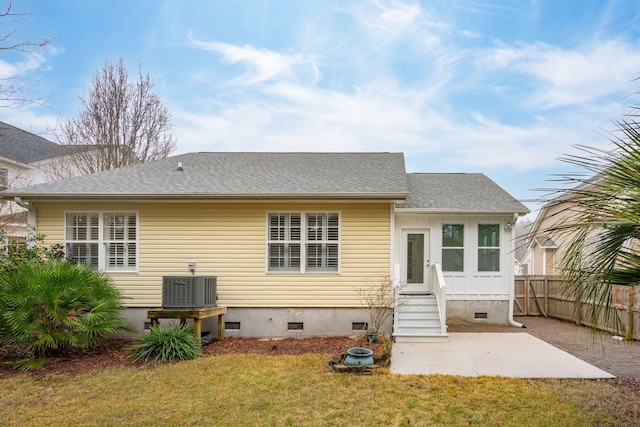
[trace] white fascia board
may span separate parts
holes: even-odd
[[[440,209],[418,208],[395,208],[396,213],[424,213],[447,214],[472,214],[495,215],[515,215],[522,216],[527,214],[529,212],[514,212],[513,210],[503,211],[495,211],[475,210],[471,209],[467,210],[454,210]]]
[[[343,202],[348,201],[375,202],[394,204],[405,202],[396,195],[372,195],[368,194],[340,195],[311,194],[307,195],[265,194],[253,195],[239,194],[235,195],[223,194],[134,194],[130,193],[116,194],[87,193],[19,193],[7,190],[6,194],[0,194],[3,199],[18,197],[31,200],[54,201],[99,201],[136,199],[138,201],[154,201],[161,200],[166,202],[200,201],[289,201],[293,202],[300,201],[310,201]]]
[[[2,161],[11,164],[11,165],[25,169],[34,169],[34,166],[30,165],[31,164],[24,163],[11,159],[4,157],[0,157],[0,161]]]

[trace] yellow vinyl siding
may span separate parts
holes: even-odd
[[[137,212],[139,216],[139,273],[114,273],[110,275],[128,298],[125,304],[132,307],[153,307],[161,305],[161,276],[166,275],[188,275],[187,262],[195,262],[197,275],[214,275],[218,277],[219,304],[231,307],[356,307],[360,305],[357,290],[374,276],[389,274],[390,258],[390,205],[386,203],[292,203],[191,202],[177,203],[140,202],[120,203],[57,203],[42,202],[34,204],[38,212],[38,231],[46,236],[47,244],[64,243],[64,213],[68,211],[120,211]],[[266,273],[266,228],[267,212],[340,212],[341,242],[340,273]]]

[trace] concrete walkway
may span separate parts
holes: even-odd
[[[482,375],[521,378],[614,378],[614,376],[598,368],[527,333],[486,333],[450,333],[448,343],[394,343],[390,371],[396,374],[439,374],[465,376],[478,376]]]

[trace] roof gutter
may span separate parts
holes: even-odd
[[[84,193],[71,193],[67,194],[57,193],[31,193],[27,194],[15,193],[8,191],[0,193],[0,197],[19,199],[27,195],[30,199],[45,200],[69,200],[80,199],[84,201],[91,200],[136,199],[137,201],[148,200],[160,200],[164,201],[177,200],[244,200],[315,200],[383,200],[392,203],[401,203],[406,200],[407,194],[367,193],[356,193],[352,194],[344,193],[333,194],[329,193],[317,194],[291,194],[281,193],[259,194],[209,194],[193,193],[171,194],[134,194],[130,193],[116,194]]]
[[[482,211],[484,210],[462,209],[452,209],[454,210],[437,208],[438,209],[424,208],[395,208],[396,213],[430,213],[439,214],[443,213],[450,214],[506,214],[513,215],[514,219],[513,224],[515,224],[515,220],[520,216],[527,215],[530,211],[528,210],[524,211],[504,210],[490,210]]]
[[[32,169],[36,168],[33,165],[15,160],[5,157],[0,157],[0,161],[1,160],[15,166],[27,169]]]

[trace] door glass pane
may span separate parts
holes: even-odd
[[[407,234],[407,284],[420,284],[424,283],[424,234]]]

